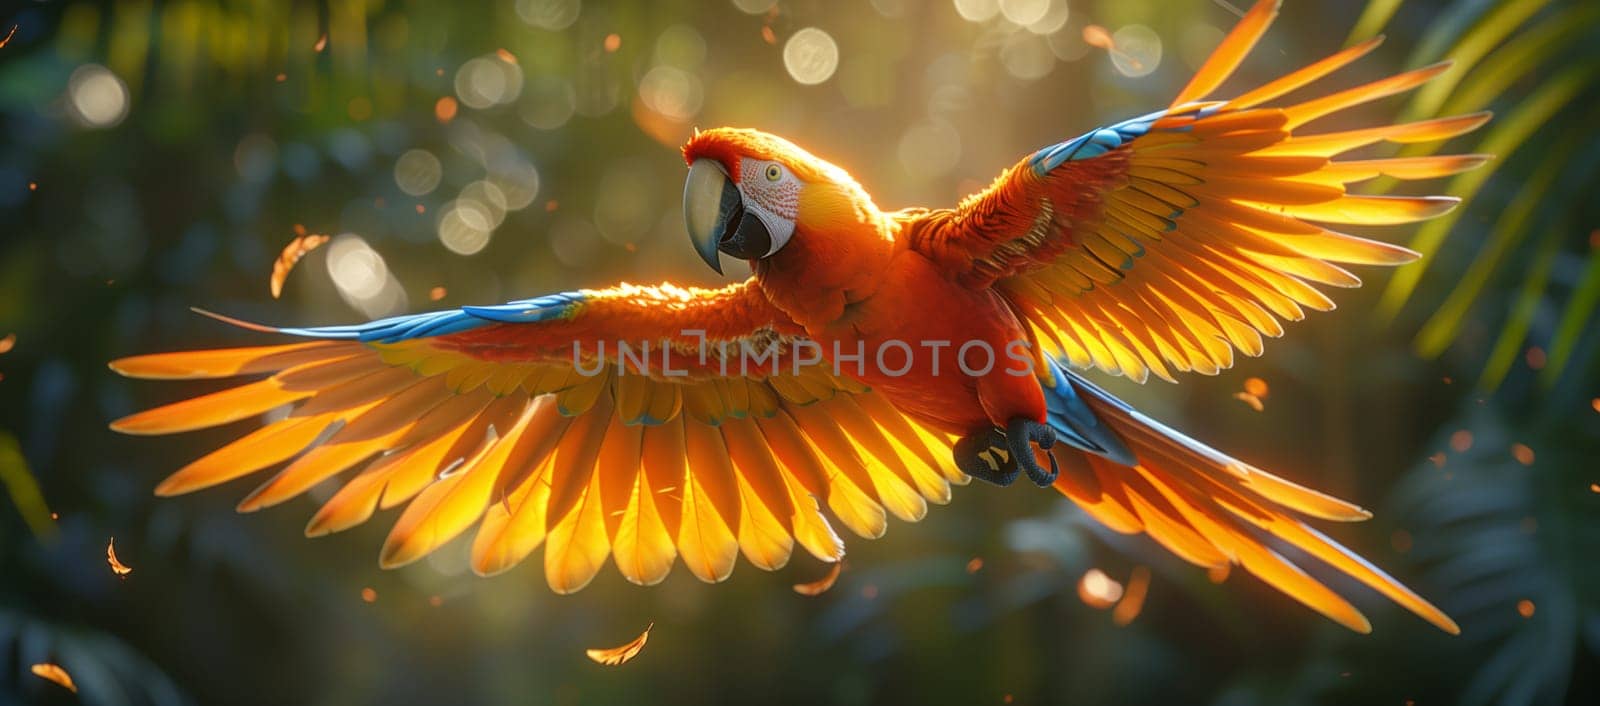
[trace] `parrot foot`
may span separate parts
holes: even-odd
[[[1008,486],[1014,482],[1020,471],[1008,450],[1005,436],[999,429],[991,427],[983,431],[963,437],[953,446],[956,467],[970,477],[1002,487]]]
[[[1060,472],[1051,448],[1056,441],[1055,432],[1047,425],[1021,417],[1010,420],[1005,431],[993,427],[967,436],[959,440],[953,448],[957,468],[970,477],[1003,487],[1011,485],[1021,473],[1026,472],[1030,480],[1040,487],[1050,487]],[[1033,449],[1035,443],[1045,451],[1050,463],[1048,472],[1036,461]]]
[[[1012,418],[1007,426],[1006,437],[1011,451],[1011,455],[1036,485],[1042,488],[1050,487],[1059,475],[1059,466],[1051,449],[1057,440],[1054,430],[1049,426],[1024,417]],[[1031,446],[1035,443],[1046,453],[1050,467],[1048,472],[1039,465]]]

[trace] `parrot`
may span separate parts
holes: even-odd
[[[1420,257],[1410,249],[1334,230],[1345,225],[1401,225],[1440,216],[1459,204],[1451,197],[1361,195],[1348,186],[1377,176],[1416,181],[1464,172],[1487,161],[1485,154],[1340,159],[1371,145],[1438,142],[1472,131],[1490,119],[1486,112],[1348,129],[1308,129],[1324,117],[1420,86],[1449,68],[1443,63],[1295,101],[1284,99],[1372,52],[1383,37],[1361,42],[1232,98],[1210,98],[1241,65],[1278,15],[1278,0],[1262,0],[1249,9],[1166,108],[1033,151],[955,207],[882,210],[850,173],[783,138],[750,128],[698,129],[685,145],[684,224],[694,251],[720,275],[722,256],[748,262],[749,278],[717,288],[627,284],[329,327],[271,327],[212,314],[225,322],[283,339],[245,347],[135,355],[108,364],[124,377],[166,380],[236,379],[233,386],[117,419],[110,428],[131,435],[169,434],[257,420],[249,431],[171,474],[154,491],[172,497],[277,468],[237,505],[241,513],[277,506],[331,480],[337,487],[308,521],[306,536],[335,534],[398,508],[378,561],[384,568],[403,566],[470,532],[470,568],[484,577],[507,571],[542,547],[545,579],[555,593],[577,592],[610,563],[631,583],[659,584],[679,561],[705,583],[728,579],[740,556],[765,571],[785,567],[797,546],[822,562],[839,562],[846,550],[836,525],[869,540],[885,534],[889,517],[914,523],[972,479],[1007,487],[1020,477],[1055,491],[1114,533],[1145,535],[1177,558],[1218,575],[1239,568],[1351,631],[1371,632],[1369,618],[1305,566],[1342,573],[1451,635],[1459,626],[1435,605],[1312,525],[1370,519],[1366,509],[1224,454],[1144,414],[1087,379],[1092,371],[1142,382],[1190,371],[1213,376],[1283,333],[1283,323],[1335,307],[1321,288],[1361,284],[1343,265],[1398,266]]]

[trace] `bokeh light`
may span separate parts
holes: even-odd
[[[831,35],[820,29],[809,27],[798,31],[785,42],[783,53],[784,64],[789,73],[797,82],[807,85],[819,84],[831,77],[838,67],[839,59],[839,49]]]
[[[525,123],[532,127],[542,130],[553,130],[564,126],[575,112],[576,99],[572,84],[564,78],[553,76],[539,76],[528,82],[526,94],[519,104],[518,114]]]
[[[766,13],[777,4],[777,0],[732,0],[733,5],[743,12],[754,15]]]
[[[1128,77],[1141,77],[1154,72],[1161,62],[1163,51],[1163,44],[1159,35],[1150,27],[1139,24],[1130,24],[1117,30],[1112,36],[1114,50],[1110,52],[1112,61],[1117,71]]]
[[[996,16],[1000,11],[999,3],[995,0],[953,0],[955,8],[960,16],[964,19],[971,22],[984,22]]]
[[[361,237],[349,232],[335,237],[326,248],[326,264],[328,273],[342,299],[368,317],[374,318],[396,314],[408,308],[404,290],[390,272],[385,259]]]
[[[1071,15],[1070,8],[1065,0],[1048,0],[1043,14],[1037,19],[1027,24],[1027,29],[1036,34],[1047,35],[1057,32],[1065,26]]]
[[[704,91],[699,78],[690,72],[669,66],[657,66],[649,71],[640,81],[639,92],[641,99],[653,110],[673,120],[686,121],[699,113],[704,97]]]
[[[581,0],[517,0],[515,10],[518,16],[529,25],[542,29],[555,31],[564,29],[572,25],[579,17],[581,10]]]
[[[69,104],[75,117],[81,125],[93,128],[106,128],[118,125],[129,112],[129,93],[126,84],[117,76],[106,68],[97,64],[82,65],[72,73],[68,81]]]
[[[999,56],[1001,63],[1009,74],[1022,80],[1037,80],[1051,73],[1056,63],[1056,58],[1051,49],[1048,40],[1041,36],[1028,32],[1016,32],[1009,36],[1001,46]]]
[[[704,38],[699,31],[688,25],[679,24],[668,27],[659,35],[656,42],[654,55],[656,63],[688,70],[697,69],[705,62],[707,46]]]
[[[439,217],[437,232],[439,241],[450,251],[460,255],[473,255],[483,250],[489,243],[496,220],[489,206],[478,200],[463,198],[453,201],[444,208]]]
[[[475,109],[483,109],[515,101],[522,91],[523,73],[517,64],[505,61],[493,54],[472,59],[464,63],[456,73],[454,84],[456,94],[462,104]]]
[[[394,178],[397,185],[402,191],[411,196],[421,196],[431,193],[438,185],[442,176],[442,166],[438,158],[425,149],[413,149],[404,153],[396,162],[394,169]]]
[[[515,211],[528,207],[538,195],[541,187],[540,175],[535,167],[520,156],[512,153],[500,152],[490,157],[488,182],[497,188],[503,197],[506,208]]]
[[[1027,26],[1040,21],[1051,11],[1052,0],[999,0],[999,7],[1001,14],[1009,21],[1020,26]]]

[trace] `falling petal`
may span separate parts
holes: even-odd
[[[11,333],[0,339],[0,355],[11,351],[14,347],[16,338],[14,333]]]
[[[361,591],[361,598],[363,602],[371,604],[376,602],[378,596],[376,590],[371,587],[364,587]]]
[[[1123,586],[1118,582],[1112,579],[1099,569],[1095,568],[1085,573],[1078,583],[1078,593],[1080,598],[1086,605],[1098,609],[1112,608],[1122,596],[1124,592]]]
[[[289,273],[300,260],[308,253],[325,244],[330,240],[330,236],[314,234],[308,235],[303,234],[297,237],[286,246],[274,264],[270,282],[270,290],[274,300],[280,297],[283,285]],[[297,226],[297,232],[304,229]]]
[[[1516,443],[1511,446],[1511,451],[1514,458],[1521,464],[1525,466],[1531,466],[1535,460],[1535,454],[1533,450],[1525,444]]]
[[[77,694],[77,688],[70,674],[61,666],[51,663],[39,663],[31,666],[31,670],[34,675],[55,683],[72,692]]]
[[[843,566],[843,562],[834,562],[825,576],[815,581],[805,583],[793,584],[793,590],[797,593],[807,596],[816,596],[827,591],[834,585],[841,573]]]
[[[447,289],[442,286],[436,286],[430,289],[429,296],[430,301],[439,301],[447,296]]]
[[[983,568],[984,562],[981,557],[974,557],[967,562],[965,569],[967,574],[974,574]]]
[[[1471,432],[1463,429],[1455,432],[1451,435],[1449,443],[1452,450],[1458,453],[1464,452],[1470,449],[1473,443],[1473,436]]]
[[[1525,619],[1530,618],[1534,615],[1536,607],[1532,601],[1527,599],[1518,600],[1517,607],[1517,612]]]
[[[514,54],[504,48],[496,49],[496,54],[499,59],[509,64],[518,64],[517,59]]]
[[[622,40],[619,34],[611,33],[604,38],[604,50],[608,53],[614,53],[621,47]]]
[[[1084,42],[1094,47],[1109,51],[1114,49],[1111,35],[1104,27],[1097,25],[1091,24],[1085,26],[1082,31],[1082,35]]]
[[[20,25],[14,25],[8,32],[4,39],[0,39],[0,48],[2,48],[8,44],[14,35],[19,26]]]
[[[323,33],[314,46],[314,51],[321,53],[326,48],[328,40],[327,34]]]
[[[646,645],[653,623],[652,621],[641,634],[630,642],[617,647],[600,649],[600,648],[586,650],[587,657],[598,664],[613,666],[624,664],[634,658]]]
[[[1125,626],[1132,622],[1140,613],[1147,594],[1151,577],[1150,570],[1146,567],[1141,565],[1134,568],[1121,598],[1113,610],[1113,622],[1120,626]]]
[[[1260,412],[1264,411],[1264,405],[1261,399],[1257,396],[1248,392],[1236,392],[1233,397],[1245,403],[1255,411]]]
[[[458,106],[457,102],[453,97],[447,96],[439,98],[435,105],[435,115],[437,120],[442,124],[446,124],[453,120],[457,114]]]
[[[1590,491],[1597,494],[1600,494],[1600,483],[1591,483],[1589,487]]]
[[[1228,564],[1224,564],[1207,570],[1207,575],[1209,580],[1214,584],[1221,584],[1228,578],[1232,566]]]
[[[114,546],[114,537],[108,541],[108,546],[106,551],[108,564],[115,575],[120,578],[124,578],[132,572],[132,568],[125,565],[121,562],[116,554]]]
[[[763,26],[761,30],[761,35],[766,44],[772,45],[776,45],[776,36],[771,26]]]
[[[1442,452],[1436,452],[1428,457],[1429,459],[1436,467],[1441,468],[1445,465],[1447,458],[1445,453],[1441,451]]]
[[[1269,394],[1269,386],[1264,380],[1258,377],[1248,377],[1244,383],[1244,391],[1259,398],[1266,398]]]

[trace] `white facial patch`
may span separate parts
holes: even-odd
[[[740,165],[740,177],[739,187],[744,199],[743,204],[748,215],[756,215],[767,229],[772,239],[772,245],[766,256],[775,253],[787,243],[793,234],[798,213],[798,202],[801,183],[787,168],[777,162],[743,158]]]

